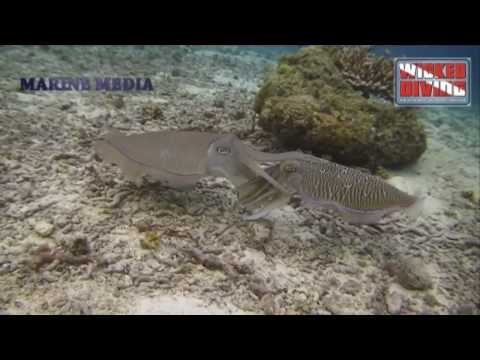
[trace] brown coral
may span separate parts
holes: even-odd
[[[367,166],[374,169],[378,166],[404,165],[414,161],[426,150],[426,138],[423,126],[417,119],[415,110],[404,108],[400,109],[371,94],[390,96],[382,90],[390,80],[390,74],[386,70],[388,61],[375,58],[364,50],[342,50],[334,47],[310,46],[283,58],[277,70],[269,73],[256,98],[255,109],[259,116],[259,124],[264,130],[274,133],[287,148],[311,151],[316,155],[329,155],[335,161],[350,165]],[[365,75],[361,83],[370,90],[359,91],[346,77],[343,70],[347,61],[366,59],[361,72],[366,74],[373,69],[380,70],[368,77]]]
[[[341,72],[345,80],[356,90],[360,90],[363,96],[369,98],[371,94],[391,101],[393,100],[394,68],[392,60],[372,55],[366,47],[328,47],[327,49],[334,60],[335,64]]]

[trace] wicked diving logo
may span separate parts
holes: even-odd
[[[471,62],[470,58],[399,58],[395,60],[395,105],[400,106],[470,106],[471,102]]]
[[[65,77],[37,78],[34,77],[30,78],[20,78],[20,87],[21,91],[153,91],[153,84],[149,78],[114,77],[106,77],[102,78],[98,77],[92,79],[85,77],[79,77],[75,78],[69,77]]]

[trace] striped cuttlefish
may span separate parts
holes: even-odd
[[[425,198],[410,195],[398,189],[376,176],[303,153],[298,153],[297,158],[281,161],[265,170],[268,174],[289,191],[281,191],[263,178],[255,177],[239,187],[239,201],[251,214],[244,217],[247,221],[263,217],[273,210],[286,205],[295,197],[301,201],[302,205],[313,207],[318,207],[328,210],[333,210],[347,222],[355,224],[376,224],[386,215],[400,211],[406,213],[409,219],[416,219],[421,213]]]

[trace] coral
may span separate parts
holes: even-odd
[[[341,72],[345,80],[356,90],[360,90],[364,96],[368,97],[372,94],[389,100],[393,100],[393,90],[394,70],[393,63],[389,60],[385,58],[376,56],[370,53],[368,47],[326,47],[327,50],[333,58],[335,64]]]
[[[380,166],[376,168],[374,172],[374,175],[378,176],[385,180],[387,180],[392,177],[391,176],[386,169],[381,166]]]
[[[426,149],[426,136],[422,123],[417,119],[415,110],[404,108],[398,109],[384,100],[371,96],[375,93],[382,94],[380,90],[391,77],[382,70],[388,62],[384,59],[377,60],[365,50],[342,50],[334,47],[312,46],[303,49],[294,55],[284,56],[275,71],[269,73],[257,95],[254,109],[259,115],[259,125],[265,130],[274,134],[288,148],[314,152],[316,156],[329,155],[335,161],[350,165],[367,166],[372,169],[381,166],[390,166],[405,165],[415,161]],[[349,59],[365,59],[365,74],[374,69],[383,74],[372,77],[368,82],[374,81],[380,85],[361,91],[346,80],[339,64]]]
[[[278,74],[288,76],[294,75],[296,72],[295,68],[292,67],[287,64],[283,63],[278,66],[277,69]]]
[[[153,250],[157,248],[160,244],[160,237],[158,233],[151,231],[146,231],[144,237],[140,239],[140,244],[143,249]]]
[[[478,191],[463,191],[462,194],[463,197],[468,200],[473,204],[476,205],[480,205],[480,192]]]
[[[121,96],[117,96],[112,99],[112,103],[117,109],[121,109],[125,107],[125,103],[123,97]]]
[[[144,121],[155,120],[161,120],[165,117],[162,110],[158,105],[154,104],[145,104],[141,109],[141,114],[142,118]]]

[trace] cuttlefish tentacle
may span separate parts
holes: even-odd
[[[262,177],[260,176],[252,179],[238,188],[239,192],[239,201],[246,210],[250,212],[250,215],[243,216],[244,220],[256,220],[269,214],[271,211],[284,206],[288,204],[292,196],[290,193],[284,193],[276,188]],[[274,166],[265,170],[274,177],[276,177],[275,171],[279,167]]]

